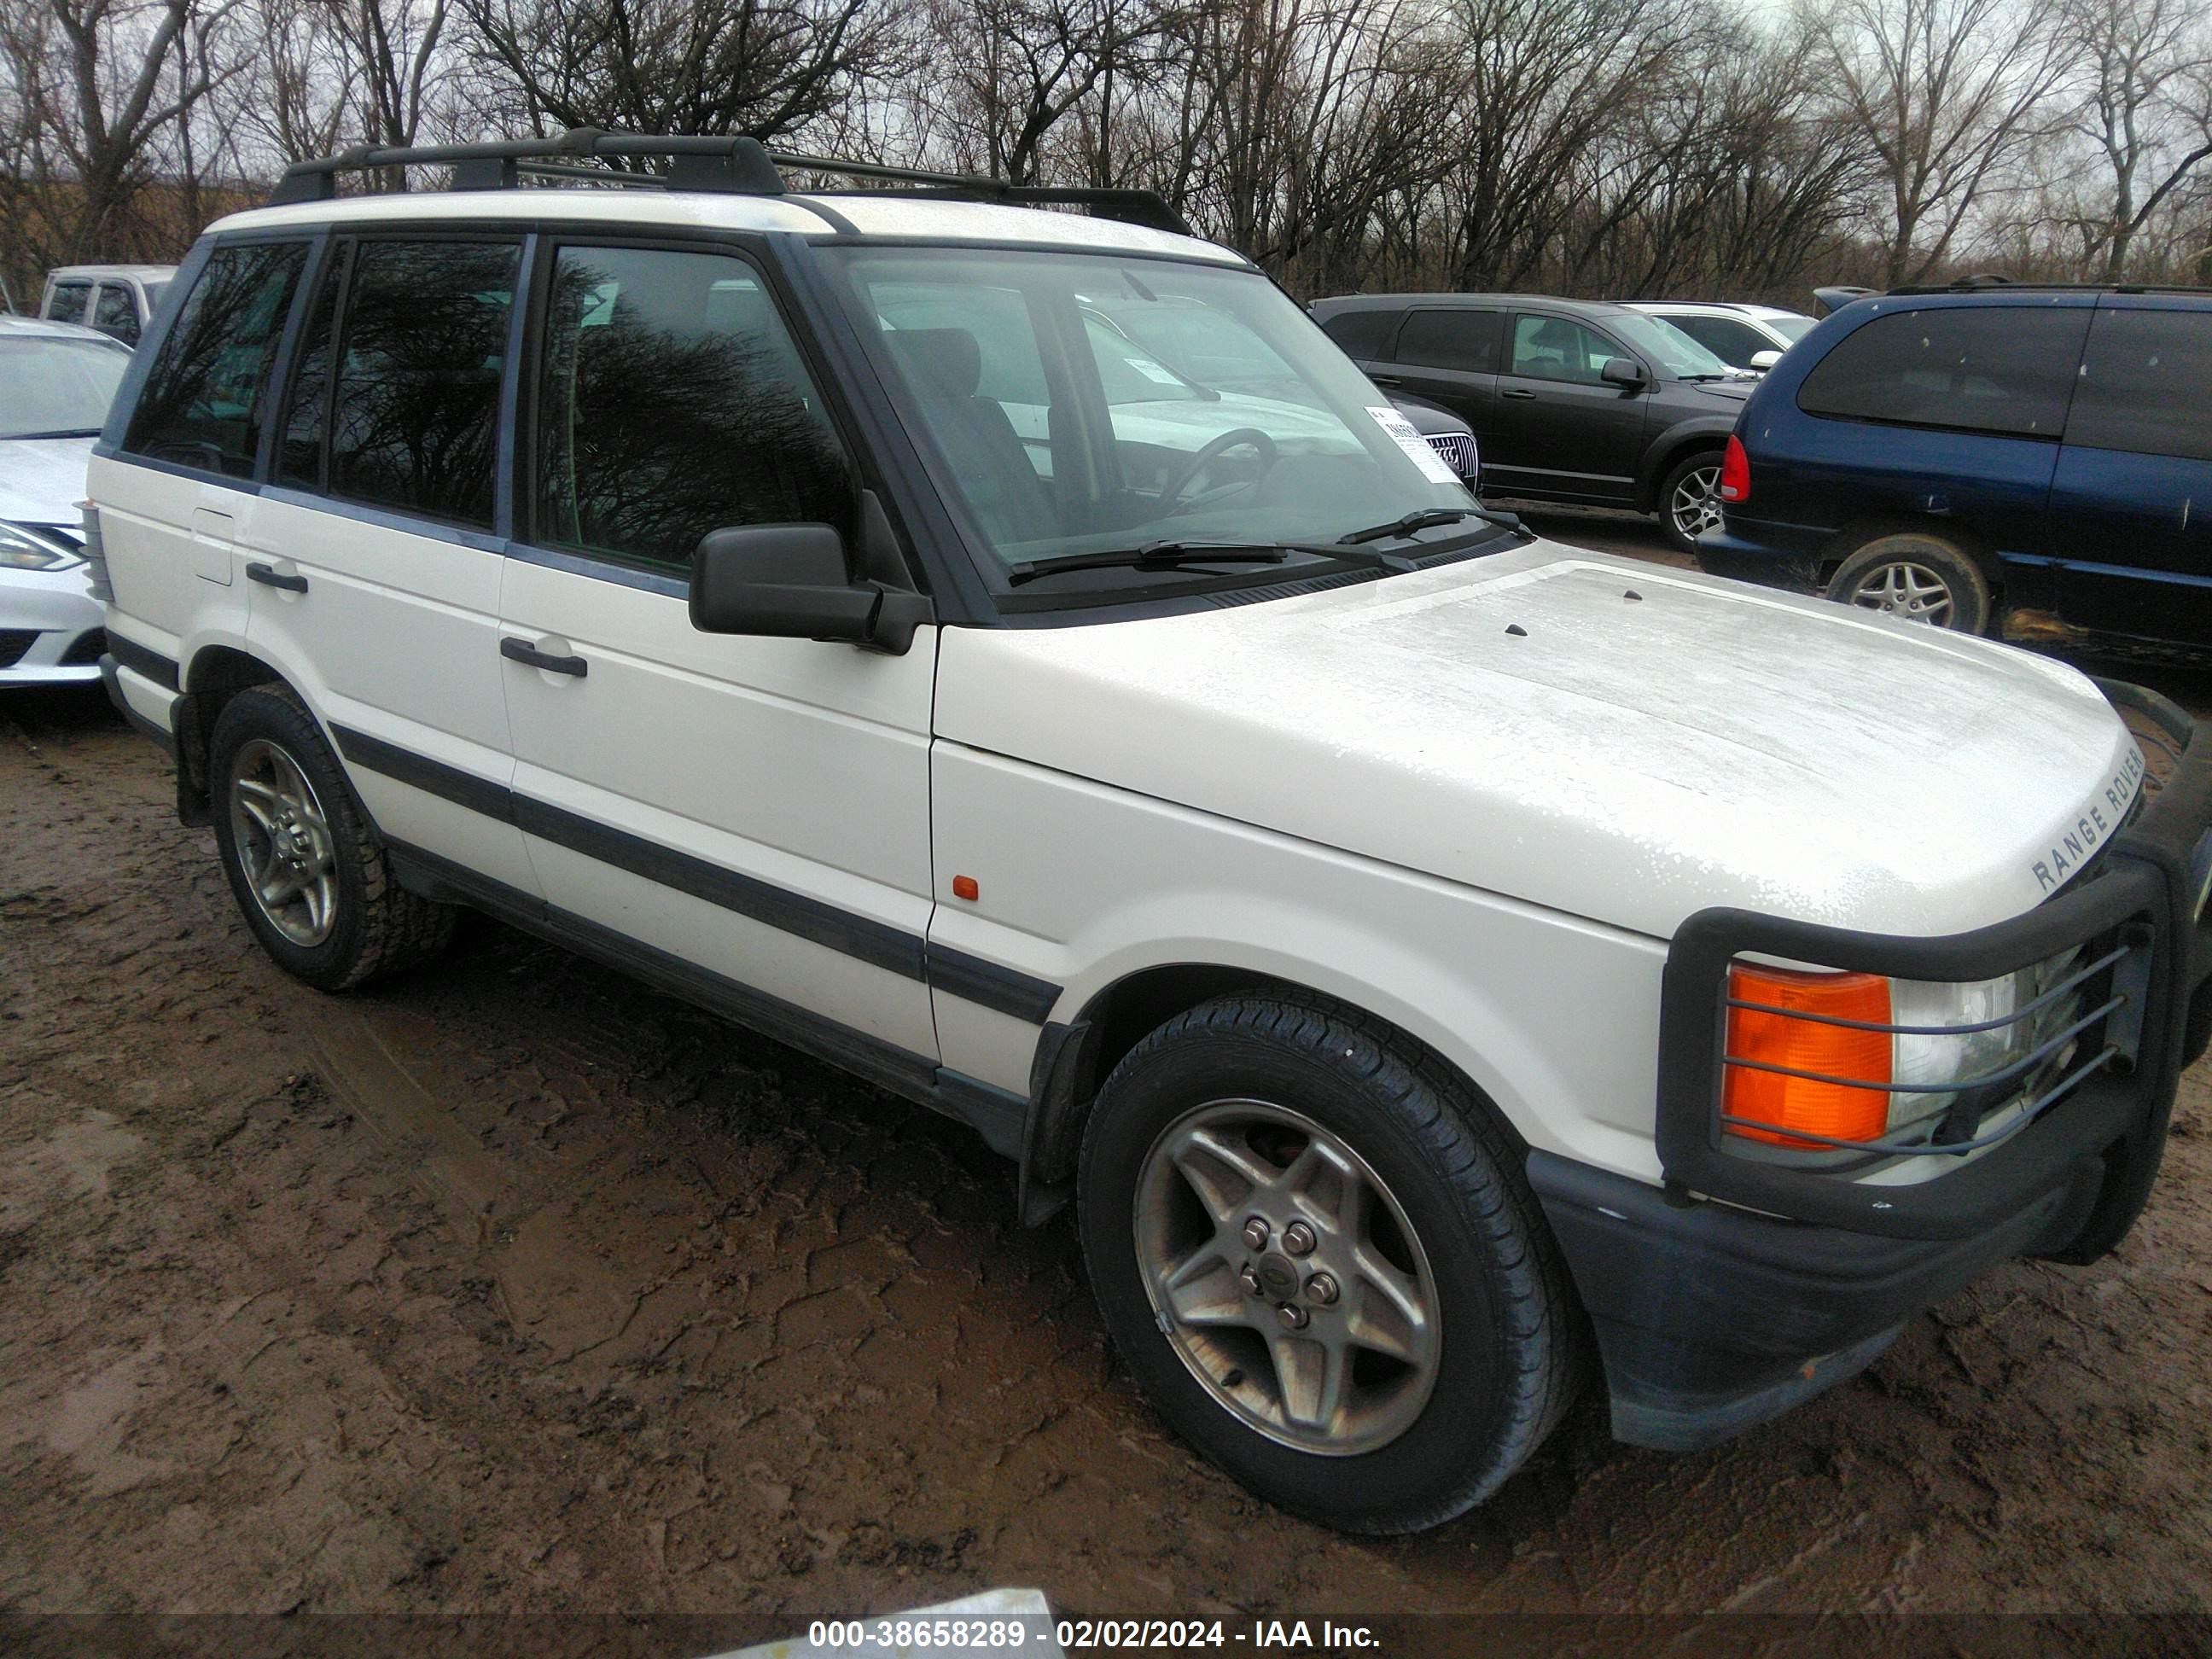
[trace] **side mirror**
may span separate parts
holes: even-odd
[[[911,645],[915,628],[931,614],[926,599],[872,582],[855,583],[850,576],[844,538],[835,527],[822,523],[726,527],[707,532],[695,551],[689,605],[693,626],[703,632],[848,642],[902,654]]]
[[[1755,353],[1751,356],[1748,367],[1763,374],[1770,369],[1781,360],[1783,354],[1780,349],[1768,349]]]
[[[1617,356],[1607,360],[1601,368],[1601,378],[1603,381],[1633,390],[1645,386],[1647,377],[1641,364],[1632,358]]]

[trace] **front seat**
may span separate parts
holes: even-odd
[[[899,329],[884,334],[936,437],[954,470],[966,500],[993,540],[1002,544],[1052,538],[1061,533],[1053,501],[1000,403],[979,392],[982,358],[977,337],[963,328]]]

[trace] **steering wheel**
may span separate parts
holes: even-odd
[[[1279,447],[1267,434],[1255,428],[1245,427],[1224,431],[1204,445],[1170,482],[1164,485],[1158,500],[1163,517],[1178,514],[1255,486],[1279,462]],[[1249,478],[1184,500],[1186,492],[1215,461],[1232,449],[1249,446],[1258,451],[1261,461],[1258,471]]]

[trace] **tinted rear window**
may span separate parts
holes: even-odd
[[[1341,312],[1327,319],[1322,325],[1325,331],[1349,356],[1379,359],[1388,356],[1389,341],[1400,313],[1389,309],[1365,309]]]
[[[1846,337],[1812,370],[1798,393],[1798,406],[1808,414],[2056,440],[2061,432],[2090,312],[2085,308],[2054,309],[2008,306],[1930,308],[1879,317]]]
[[[91,286],[88,282],[58,283],[52,293],[46,314],[50,319],[74,323],[83,323],[91,295]]]
[[[1425,310],[1411,313],[1399,338],[1396,356],[1401,362],[1473,373],[1493,373],[1497,370],[1501,313],[1495,311],[1464,310]]]
[[[124,447],[133,453],[235,477],[250,477],[254,468],[270,373],[307,249],[303,242],[220,248],[213,254],[167,334],[133,413]]]
[[[2065,437],[2069,444],[2212,461],[2212,427],[2202,408],[2204,388],[2212,383],[2212,311],[2099,310],[2083,359]]]

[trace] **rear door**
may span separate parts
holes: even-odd
[[[1503,313],[1496,309],[1476,307],[1423,307],[1409,312],[1397,334],[1391,362],[1377,366],[1371,378],[1388,389],[1402,389],[1444,407],[1467,422],[1474,432],[1486,464],[1499,420],[1496,396]]]
[[[2049,551],[2055,562],[2060,612],[2066,621],[2103,630],[2195,644],[2212,643],[2212,424],[2203,408],[2204,388],[2212,383],[2212,306],[2147,296],[2105,296],[2091,325],[2051,487]]]
[[[297,347],[269,484],[237,532],[244,578],[253,592],[249,636],[256,651],[297,678],[327,726],[379,829],[404,849],[448,861],[534,900],[537,883],[506,803],[512,768],[499,652],[499,592],[503,559],[495,483],[499,414],[522,246],[520,237],[484,234],[339,239],[330,245]]]
[[[173,660],[200,643],[239,644],[247,634],[248,588],[235,580],[235,534],[262,507],[255,478],[279,393],[272,382],[288,323],[295,314],[313,244],[301,238],[229,242],[213,250],[159,349],[120,440],[116,466],[101,465],[98,495],[106,562],[122,636]],[[164,692],[174,692],[173,673],[127,652],[118,653],[132,672],[159,674]]]
[[[501,648],[474,640],[468,648],[500,663],[517,758],[514,805],[554,915],[572,927],[621,941],[640,965],[775,1024],[829,1022],[877,1068],[932,1078],[938,1050],[922,959],[931,904],[928,747],[936,630],[922,629],[904,656],[797,639],[704,634],[687,611],[692,552],[707,531],[744,525],[828,522],[857,545],[861,521],[856,471],[798,342],[748,245],[631,246],[572,239],[542,258],[519,495],[525,522],[507,568]]]
[[[1486,488],[1493,493],[1626,504],[1632,500],[1646,416],[1645,391],[1605,382],[1600,371],[1613,356],[1641,361],[1636,354],[1585,323],[1558,314],[1520,313],[1512,315],[1504,369],[1498,377],[1497,434],[1482,444]]]

